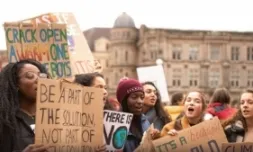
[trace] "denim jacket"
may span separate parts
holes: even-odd
[[[125,145],[123,151],[126,152],[133,152],[139,145],[141,141],[141,137],[140,139],[133,134],[129,131]],[[141,120],[142,132],[143,130],[142,134],[147,130],[150,125],[150,124],[145,115],[143,115],[141,116]]]
[[[149,110],[145,115],[145,116],[149,121],[151,125],[153,123],[155,129],[157,129],[161,131],[164,125],[166,125],[163,120],[159,117],[158,117],[156,112],[155,109],[156,108],[153,108]]]

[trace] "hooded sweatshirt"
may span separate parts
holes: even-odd
[[[215,103],[211,103],[208,107],[207,112],[211,114],[215,117],[216,116],[221,120],[223,121],[229,119],[227,118],[231,118],[237,111],[237,109],[233,108],[232,109],[229,105],[220,103],[218,102],[213,102]]]

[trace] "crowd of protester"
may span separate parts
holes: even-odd
[[[141,144],[146,130],[153,124],[154,128],[151,134],[153,140],[166,136],[176,136],[179,131],[188,128],[215,117],[219,118],[224,128],[225,133],[229,142],[251,142],[253,138],[253,90],[247,90],[242,92],[238,106],[231,107],[231,98],[229,92],[226,88],[217,88],[212,95],[209,102],[207,102],[205,94],[196,90],[185,92],[177,92],[171,95],[171,104],[164,106],[158,89],[153,82],[146,82],[142,83],[135,79],[131,78],[122,78],[118,84],[115,98],[108,98],[107,85],[102,74],[96,72],[94,73],[80,74],[75,76],[74,83],[89,87],[95,87],[103,90],[103,95],[104,109],[127,112],[133,114],[133,118],[124,148],[123,152],[132,152]],[[0,152],[7,152],[21,151],[26,152],[43,152],[51,147],[48,145],[38,145],[34,144],[34,127],[36,115],[36,99],[37,83],[39,78],[51,78],[42,64],[33,60],[23,60],[16,63],[11,63],[6,66],[0,74]],[[105,145],[101,145],[96,151],[106,151]]]

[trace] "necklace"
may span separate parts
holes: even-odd
[[[23,112],[29,117],[33,119],[35,119],[35,115],[30,114],[29,112],[23,109],[20,110]]]

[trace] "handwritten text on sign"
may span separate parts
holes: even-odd
[[[36,25],[39,24],[43,23],[47,24],[54,23],[63,24],[67,24],[67,33],[68,47],[70,52],[70,56],[72,71],[73,74],[77,74],[94,72],[95,69],[93,61],[94,59],[87,42],[85,38],[81,29],[80,29],[78,24],[73,14],[71,13],[48,13],[50,14],[45,14],[32,18],[24,20],[23,21],[23,22],[28,23],[32,23]]]
[[[130,125],[132,121],[133,115],[129,113],[120,112],[105,110],[104,113],[104,134],[105,142],[107,146],[107,150],[111,152],[116,151],[123,150],[125,142],[126,141]]]
[[[222,152],[253,152],[253,142],[249,143],[251,142],[243,142],[239,143],[226,143],[222,144]]]
[[[72,76],[69,53],[68,50],[67,35],[66,24],[40,24],[36,25],[30,24],[5,24],[5,29],[7,45],[8,55],[8,59],[11,63],[19,61],[23,59],[34,59],[44,64],[53,78],[69,77]]]
[[[153,141],[153,142],[156,152],[179,152],[186,151],[197,152],[201,152],[203,151],[208,152],[221,151],[221,143],[223,143],[227,142],[227,140],[222,127],[218,118],[215,117],[213,120],[208,120],[201,123],[190,128],[180,131],[177,136],[171,137],[172,136],[167,136],[157,140]]]
[[[51,150],[54,152],[69,152],[94,151],[94,148],[103,144],[103,140],[100,138],[103,134],[102,130],[103,114],[102,92],[95,88],[84,88],[80,86],[66,82],[62,82],[54,80],[40,80],[38,85],[37,102],[36,124],[35,133],[35,142],[39,144],[39,143],[48,144],[52,144],[55,146]],[[96,112],[92,111],[92,109],[96,109]]]

